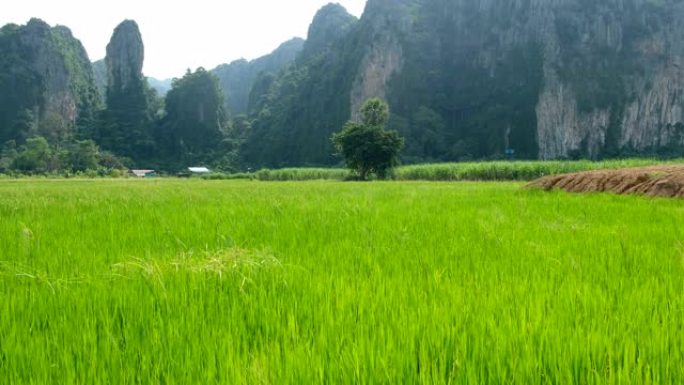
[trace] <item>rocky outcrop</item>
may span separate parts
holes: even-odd
[[[581,151],[585,155],[595,158],[600,155],[605,143],[607,131],[610,124],[610,110],[599,110],[583,113],[579,113],[575,94],[570,87],[559,82],[550,81],[543,91],[536,107],[539,151],[539,158],[544,159],[553,159],[567,157],[574,152]]]
[[[309,28],[306,42],[303,49],[302,58],[307,59],[314,55],[323,53],[349,34],[351,28],[357,23],[357,18],[347,12],[345,8],[338,4],[330,3],[319,10],[316,14]]]
[[[684,145],[684,90],[682,61],[684,4],[679,2],[619,1],[593,4],[589,9],[582,9],[572,0],[565,0],[559,5],[536,5],[542,10],[532,22],[539,27],[538,39],[545,45],[544,60],[545,84],[537,108],[537,127],[540,159],[565,158],[574,153],[594,157],[624,153],[650,153],[681,150]],[[581,109],[576,107],[583,98],[585,106]]]
[[[107,71],[108,90],[118,92],[123,91],[130,87],[135,87],[140,82],[145,81],[142,72],[144,57],[144,47],[142,39],[137,23],[132,20],[126,20],[117,26],[108,45],[106,50],[107,54],[105,60]]]
[[[32,18],[25,26],[7,25],[0,30],[0,88],[0,142],[11,139],[22,140],[28,136],[40,134],[55,140],[61,139],[68,133],[63,130],[72,130],[80,117],[91,116],[101,103],[95,85],[89,59],[85,50],[68,28],[60,26],[52,28],[41,20]]]
[[[411,21],[412,16],[411,12],[412,0],[385,0],[383,1],[370,1],[361,21],[362,27],[360,28],[363,34],[372,37],[365,49],[364,55],[354,80],[350,97],[352,120],[359,120],[359,110],[365,101],[375,97],[383,99],[387,98],[387,87],[393,75],[401,72],[403,66],[404,50],[400,40],[406,33],[410,33]]]
[[[649,85],[644,85],[633,101],[628,104],[621,116],[622,130],[620,137],[620,146],[639,150],[659,148],[666,146],[679,146],[684,145],[684,69],[680,63],[682,56],[672,58],[673,62],[667,64],[652,77]]]
[[[244,162],[251,167],[278,167],[308,164],[329,164],[335,161],[330,135],[349,119],[349,98],[351,87],[361,56],[353,43],[362,36],[358,28],[359,21],[338,4],[329,4],[319,10],[311,23],[305,45],[293,64],[276,75],[258,76],[250,95],[250,105],[251,125],[249,134],[242,148]]]
[[[310,30],[309,41],[297,61],[297,69],[259,84],[268,89],[255,115],[254,148],[266,136],[272,145],[255,156],[254,165],[287,166],[306,164],[330,164],[335,162],[329,143],[330,134],[340,129],[348,119],[358,119],[357,110],[370,97],[386,98],[392,111],[390,125],[406,138],[405,159],[415,162],[502,158],[514,154],[516,158],[566,159],[652,154],[684,155],[684,1],[624,0],[596,1],[574,0],[369,0],[362,18],[338,35],[332,34],[345,28],[322,28],[337,8],[334,4],[320,11]],[[313,54],[307,47],[324,47]],[[316,43],[318,35],[329,43]]]
[[[350,98],[352,116],[352,120],[356,121],[360,120],[360,110],[364,102],[371,98],[376,98],[387,99],[386,88],[389,81],[394,74],[400,71],[403,63],[403,53],[402,48],[396,39],[391,36],[386,36],[381,41],[375,42],[364,57],[357,76],[354,81]]]
[[[499,129],[495,127],[513,127],[513,135],[519,137],[517,148],[534,139],[538,158],[598,157],[625,154],[667,152],[682,152],[684,148],[684,3],[675,1],[623,0],[590,3],[577,0],[541,1],[492,0],[478,2],[477,6],[466,0],[428,2],[391,0],[370,0],[367,11],[384,6],[384,11],[373,17],[375,22],[401,26],[380,28],[387,33],[374,33],[351,95],[353,110],[368,96],[386,96],[411,125],[410,111],[402,111],[403,105],[421,103],[440,112],[451,123],[447,136],[480,136],[479,148],[492,147],[485,155],[495,155],[503,149],[501,137],[510,133],[510,129]],[[433,93],[442,93],[448,99],[438,102],[429,97],[419,98],[402,94],[401,88],[418,89],[424,85],[414,79],[422,70],[425,84],[434,79]],[[404,74],[402,65],[406,60],[422,65]],[[516,57],[530,55],[536,48],[542,53],[537,57],[520,61]],[[523,121],[515,110],[534,112]],[[531,81],[536,66],[541,69],[540,79]],[[413,36],[426,36],[423,40],[406,36],[402,26]],[[438,44],[438,54],[430,55],[432,44]],[[523,126],[534,126],[536,133],[526,132]],[[411,15],[414,21],[407,21],[397,15]],[[514,95],[521,86],[529,87],[527,91]],[[527,144],[526,157],[535,155]],[[464,126],[470,126],[469,132],[462,132]],[[396,89],[388,94],[387,87]],[[420,54],[427,59],[415,59]],[[440,83],[448,84],[440,90]],[[470,94],[461,98],[463,91]]]
[[[95,136],[100,146],[114,153],[136,159],[141,159],[149,156],[153,151],[154,142],[152,136],[152,128],[153,102],[150,97],[147,81],[142,72],[144,57],[144,47],[141,35],[136,22],[131,20],[125,20],[116,27],[107,47],[105,61],[107,72],[106,109],[103,122]]]

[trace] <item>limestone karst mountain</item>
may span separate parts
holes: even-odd
[[[306,41],[295,39],[285,43],[273,53],[253,61],[236,61],[211,71],[220,79],[229,116],[240,121],[224,134],[245,168],[338,164],[329,137],[357,115],[358,107],[369,97],[380,97],[388,101],[393,115],[389,124],[406,138],[405,162],[447,161],[503,158],[506,154],[529,159],[597,158],[632,155],[680,155],[684,154],[684,2],[673,0],[613,0],[605,1],[567,0],[369,0],[360,20],[337,4],[326,5],[314,16]],[[149,85],[142,73],[144,46],[136,22],[125,21],[116,30],[107,50],[107,59],[91,66],[81,45],[64,26],[52,28],[35,18],[25,26],[7,25],[0,30],[0,141],[21,140],[38,133],[53,141],[74,131],[93,139],[104,148],[122,156],[156,155],[154,127],[159,121],[160,102],[151,97]],[[106,99],[106,110],[94,120],[95,112],[103,107],[102,98]],[[95,86],[96,78],[106,91],[99,95]]]
[[[106,96],[106,103],[107,107],[103,118],[103,122],[95,136],[101,146],[119,155],[140,157],[153,156],[154,146],[152,135],[152,113],[150,109],[151,101],[147,82],[142,72],[144,57],[144,44],[137,23],[131,20],[125,20],[116,27],[106,50],[105,64],[107,77]]]
[[[678,1],[622,0],[591,2],[576,0],[549,1],[491,0],[370,0],[361,19],[323,53],[308,60],[298,60],[298,67],[273,80],[261,109],[255,115],[253,137],[245,152],[250,163],[274,166],[334,163],[327,138],[338,129],[367,97],[378,96],[387,99],[394,114],[391,124],[407,138],[406,160],[423,161],[502,157],[507,149],[515,151],[517,157],[542,159],[649,154],[680,154],[684,148],[684,3]],[[267,138],[264,149],[256,146],[257,137]]]
[[[59,141],[74,133],[78,124],[87,124],[101,104],[101,100],[95,85],[93,74],[87,54],[80,41],[74,38],[70,30],[64,26],[51,27],[40,19],[31,19],[25,26],[10,24],[0,28],[0,144],[11,139],[21,143],[28,137],[40,134],[51,141]]]
[[[251,132],[243,147],[243,156],[246,163],[255,167],[264,166],[327,164],[336,162],[329,139],[332,132],[338,131],[350,115],[348,104],[351,87],[350,81],[357,71],[358,54],[352,34],[356,33],[358,20],[339,5],[330,4],[318,11],[310,27],[304,48],[293,65],[275,77],[262,78],[257,81],[250,97],[250,110],[252,118]]]

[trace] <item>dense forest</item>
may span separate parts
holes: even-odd
[[[229,171],[269,167],[335,165],[341,163],[329,138],[350,120],[359,120],[358,111],[365,100],[378,96],[388,102],[391,112],[388,126],[405,137],[404,163],[504,158],[533,159],[605,158],[632,155],[682,156],[684,146],[684,4],[678,1],[620,0],[605,2],[566,0],[550,3],[513,0],[495,0],[483,3],[470,0],[370,0],[362,17],[358,20],[337,3],[324,6],[314,17],[306,40],[294,39],[284,43],[270,54],[252,61],[239,60],[208,71],[200,68],[172,81],[171,87],[143,76],[144,44],[135,21],[124,21],[114,32],[104,60],[91,63],[82,45],[66,27],[51,27],[35,18],[23,26],[8,24],[0,30],[0,172],[70,172],[137,167],[175,172],[193,164]]]
[[[117,173],[121,169],[135,167],[154,168],[171,172],[196,164],[205,164],[229,171],[236,169],[238,162],[236,145],[230,141],[232,126],[225,111],[224,95],[215,76],[201,68],[173,81],[172,89],[162,99],[142,74],[144,47],[137,23],[126,20],[117,27],[108,46],[106,60],[91,65],[80,43],[63,27],[51,28],[41,20],[33,19],[25,26],[7,25],[0,32],[0,49],[10,55],[2,55],[2,77],[0,81],[3,96],[0,141],[4,143],[0,157],[0,172],[48,173],[53,172],[82,172]],[[106,80],[98,87],[97,77]]]

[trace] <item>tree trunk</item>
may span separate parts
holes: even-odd
[[[368,176],[369,170],[365,168],[361,168],[359,173],[360,175],[360,180],[362,181],[366,181]]]

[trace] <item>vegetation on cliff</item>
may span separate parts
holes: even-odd
[[[10,24],[0,28],[0,143],[13,140],[23,143],[27,138],[38,135],[44,135],[52,142],[63,141],[79,135],[81,131],[92,124],[96,112],[102,105],[94,80],[88,57],[80,42],[73,37],[68,29],[60,26],[52,28],[39,19],[32,19],[24,26]]]
[[[305,41],[297,37],[282,44],[271,53],[262,57],[249,61],[243,59],[234,61],[229,64],[223,64],[210,71],[218,77],[221,89],[223,93],[227,113],[234,117],[248,112],[250,96],[257,80],[261,77],[267,75],[276,75],[293,63],[295,59],[302,49]]]
[[[585,1],[539,2],[500,0],[478,4],[463,0],[370,0],[360,20],[335,3],[325,6],[315,16],[305,42],[297,39],[285,43],[271,54],[250,62],[237,61],[183,81],[176,80],[180,88],[165,100],[156,95],[141,72],[145,50],[135,22],[126,21],[115,31],[106,61],[89,66],[84,50],[67,29],[32,20],[27,26],[6,25],[0,32],[0,144],[12,139],[19,147],[32,137],[43,136],[51,146],[78,140],[94,140],[99,146],[129,160],[128,164],[175,170],[191,160],[232,170],[283,167],[340,165],[342,161],[329,138],[349,121],[361,120],[355,112],[366,99],[378,96],[392,107],[387,127],[405,137],[404,163],[444,162],[489,159],[555,159],[596,158],[645,155],[678,156],[684,149],[684,71],[681,43],[684,39],[677,21],[684,18],[684,8],[676,2],[644,0],[590,3]],[[202,77],[208,93],[205,100],[178,96]],[[213,117],[210,130],[205,119],[190,118],[189,110],[198,108]],[[95,80],[105,85],[106,106],[96,91]],[[222,106],[217,103],[211,74],[217,76]],[[202,138],[188,136],[203,131]]]
[[[227,120],[224,108],[224,99],[219,87],[218,78],[201,68],[194,72],[188,71],[183,78],[174,80],[171,90],[167,93],[165,101],[165,116],[159,125],[156,136],[160,158],[167,159],[171,162],[176,162],[176,166],[171,168],[181,168],[185,165],[198,164],[212,164],[227,155],[221,149],[227,126]]]

